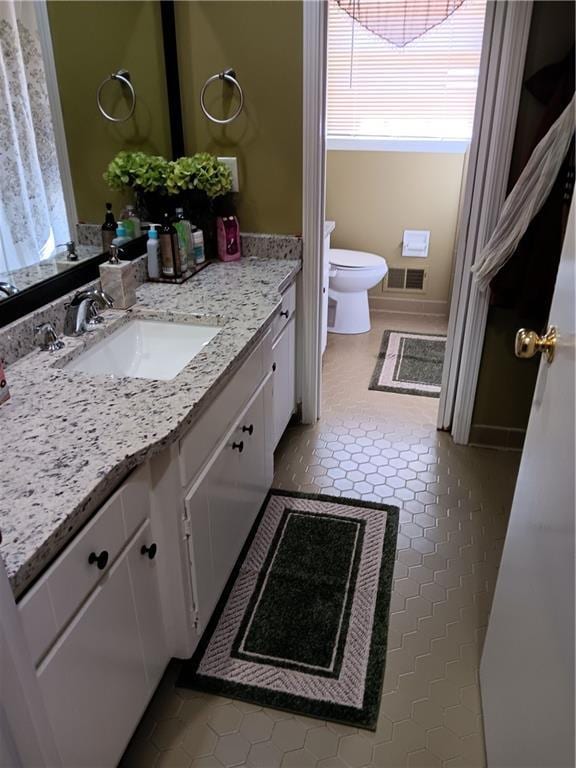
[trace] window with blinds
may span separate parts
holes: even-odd
[[[432,0],[329,0],[327,88],[327,137],[331,139],[469,140],[471,136],[481,52],[486,0],[448,0],[434,5],[453,10],[440,23],[431,13]]]

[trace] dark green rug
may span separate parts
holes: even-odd
[[[183,665],[177,685],[207,691],[269,707],[273,707],[371,729],[376,727],[385,664],[389,607],[398,527],[398,508],[343,498],[271,491],[220,601],[193,657]]]
[[[370,382],[369,389],[374,390],[431,397],[440,397],[441,383],[446,343],[446,337],[441,335],[388,330],[383,333],[381,346],[376,366]]]

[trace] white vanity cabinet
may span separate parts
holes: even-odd
[[[296,408],[296,320],[295,316],[296,300],[296,288],[293,284],[282,296],[282,308],[275,322],[274,328],[275,336],[272,349],[273,391],[273,447],[276,448]]]
[[[146,466],[133,474],[102,508],[21,601],[18,607],[36,666],[37,677],[63,766],[112,766],[117,763],[163,673],[169,658],[165,637],[157,574],[157,562],[163,555],[153,540],[149,515],[149,491],[147,470]]]
[[[146,524],[114,565],[37,670],[38,679],[61,757],[64,766],[112,766],[117,763],[167,664],[157,585],[146,554],[141,553],[142,546],[149,546],[149,523]]]
[[[64,766],[111,768],[118,763],[171,657],[188,658],[195,649],[249,535],[273,480],[273,452],[295,408],[295,284],[282,295],[282,306],[269,329],[187,433],[133,473],[109,499],[21,599],[18,608],[48,716]]]

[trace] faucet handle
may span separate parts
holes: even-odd
[[[104,319],[100,315],[98,311],[98,307],[96,302],[94,299],[90,299],[87,304],[86,311],[86,324],[89,326],[94,326],[103,323]]]
[[[65,343],[62,340],[58,339],[55,331],[51,323],[47,322],[42,324],[36,325],[34,329],[35,333],[35,341],[41,350],[46,351],[53,352],[63,348]]]

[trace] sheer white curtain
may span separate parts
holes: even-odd
[[[64,242],[69,236],[64,197],[58,161],[44,66],[36,19],[35,2],[0,0],[0,272],[6,272],[36,263],[50,254],[56,243]]]

